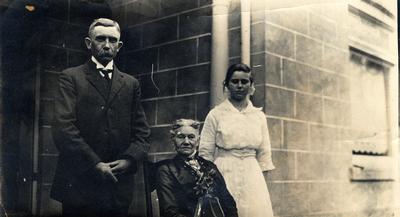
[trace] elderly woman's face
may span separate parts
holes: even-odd
[[[175,147],[176,151],[181,155],[188,156],[192,154],[197,149],[199,141],[199,134],[198,130],[190,126],[183,126],[181,127],[175,131],[175,134],[173,138],[172,137]]]
[[[231,99],[238,101],[240,101],[244,100],[249,93],[251,85],[250,77],[250,73],[248,73],[241,71],[235,71],[230,79],[228,85],[227,83],[227,87],[229,91]]]

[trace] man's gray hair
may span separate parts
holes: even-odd
[[[114,27],[116,27],[119,32],[121,32],[119,24],[115,21],[107,18],[97,18],[99,19],[95,19],[91,24],[88,31],[88,33],[89,37],[91,33],[96,26]]]

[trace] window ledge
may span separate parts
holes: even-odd
[[[362,155],[353,155],[352,161],[351,176],[351,181],[393,181],[395,177],[394,178],[393,169],[394,167],[392,158],[388,156],[384,156]]]

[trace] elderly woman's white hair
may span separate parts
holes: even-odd
[[[177,130],[182,127],[185,126],[189,126],[199,131],[200,127],[200,122],[196,120],[190,119],[178,119],[174,121],[171,127],[170,134],[171,132],[171,136],[175,136]]]

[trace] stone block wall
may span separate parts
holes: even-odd
[[[122,38],[124,44],[118,61],[124,71],[133,75],[141,81],[143,105],[152,131],[150,160],[157,161],[171,155],[174,151],[169,138],[169,128],[172,121],[178,118],[190,118],[204,121],[206,115],[209,110],[209,91],[211,44],[211,1],[194,1],[140,0],[138,1],[110,1],[115,19],[122,24],[123,33]]]
[[[158,161],[174,154],[174,150],[170,140],[169,132],[172,121],[178,118],[189,118],[203,121],[209,109],[209,91],[211,44],[211,1],[184,1],[180,0],[174,1],[161,0],[115,1],[109,1],[114,17],[122,26],[122,40],[124,44],[117,61],[122,70],[138,78],[141,84],[142,94],[142,104],[145,110],[148,121],[151,127],[151,136],[150,161]],[[137,207],[145,208],[147,204],[139,197]],[[154,216],[157,216],[157,204],[152,210]],[[138,185],[144,186],[144,182]]]
[[[276,217],[277,216],[390,216],[393,211],[392,201],[394,191],[393,182],[351,182],[350,171],[352,164],[352,147],[343,141],[351,138],[351,75],[348,68],[350,55],[348,42],[349,30],[346,21],[348,14],[348,2],[301,5],[297,4],[293,7],[274,8],[275,3],[270,1],[252,0],[251,33],[251,60],[257,89],[253,99],[255,105],[264,107],[267,116],[273,151],[273,160],[278,168],[266,176]],[[173,150],[169,142],[168,126],[173,119],[182,117],[193,118],[203,121],[208,111],[210,60],[210,36],[211,13],[210,2],[198,1],[171,1],[154,0],[143,2],[116,1],[113,5],[114,16],[123,24],[125,45],[120,62],[126,71],[136,76],[142,81],[143,101],[152,130],[152,142],[151,157],[156,161],[170,156]],[[229,53],[230,63],[240,62],[240,42],[240,1],[232,0],[229,7]],[[377,204],[378,199],[386,202]]]
[[[266,114],[273,152],[272,156],[276,169],[266,176],[275,215],[280,217],[365,216],[391,216],[393,212],[394,185],[393,181],[376,181],[352,182],[349,171],[352,164],[352,147],[343,141],[354,138],[351,115],[352,100],[351,95],[352,74],[349,65],[349,35],[362,36],[348,25],[348,1],[311,3],[307,5],[286,1],[279,3],[272,0],[252,0],[251,23],[251,64],[255,78],[256,90],[253,101],[256,106],[263,106]],[[48,1],[39,60],[40,76],[39,155],[38,192],[38,214],[45,216],[59,214],[60,204],[48,198],[57,156],[51,133],[51,123],[53,116],[55,86],[59,72],[65,68],[83,63],[88,57],[83,42],[89,24],[94,17],[113,17],[121,24],[123,47],[116,61],[121,70],[137,77],[142,84],[142,101],[152,132],[151,161],[157,161],[171,156],[173,148],[169,140],[169,125],[175,118],[191,118],[203,121],[209,110],[209,90],[211,51],[211,0],[109,0],[105,3],[89,3],[78,0]],[[230,63],[240,62],[240,0],[231,0],[229,8],[229,53]],[[367,40],[372,44],[387,49],[387,41]],[[144,214],[146,203],[136,204]],[[391,38],[383,33],[383,40]]]
[[[257,87],[257,91],[264,91],[264,97],[256,98],[258,104],[264,106],[267,116],[273,151],[272,157],[277,168],[266,177],[270,192],[275,216],[391,216],[394,211],[393,200],[394,182],[351,182],[350,169],[352,165],[352,147],[345,143],[352,128],[351,121],[351,109],[350,86],[351,74],[348,68],[350,55],[348,41],[349,31],[357,31],[357,28],[350,29],[346,22],[348,15],[348,2],[309,4],[301,5],[291,4],[280,7],[270,1],[265,1],[265,19],[252,21],[252,34],[261,34],[265,33],[265,37],[260,37],[259,42],[265,48],[260,52],[252,47],[252,64],[264,65],[265,79]],[[377,203],[378,198],[387,202],[387,204]],[[260,54],[264,59],[258,58],[254,57]],[[253,0],[253,5],[260,1]]]
[[[43,30],[38,64],[40,69],[40,103],[39,124],[39,163],[38,184],[37,205],[38,215],[45,216],[60,214],[61,208],[61,204],[50,198],[50,191],[56,167],[58,152],[53,142],[52,132],[51,132],[54,110],[54,96],[57,85],[59,73],[66,68],[82,64],[88,59],[89,55],[84,43],[84,39],[87,35],[88,27],[94,18],[103,17],[111,17],[111,11],[107,3],[91,3],[75,0],[55,0],[53,1],[48,1],[46,16],[43,21],[45,25]]]
[[[39,138],[39,150],[40,148],[38,181],[39,185],[37,205],[39,215],[45,216],[59,214],[61,208],[59,203],[49,198],[50,191],[58,154],[54,144],[51,132],[54,104],[54,95],[59,72],[68,67],[79,65],[86,61],[89,56],[84,45],[83,39],[87,34],[87,29],[91,21],[97,17],[111,17],[117,20],[121,26],[124,45],[116,61],[119,68],[139,79],[142,85],[142,94],[143,104],[149,123],[152,128],[152,161],[170,155],[173,149],[169,142],[169,125],[174,119],[183,117],[203,120],[208,111],[209,103],[209,96],[210,48],[211,10],[210,3],[206,1],[125,1],[109,1],[101,3],[91,3],[79,1],[69,0],[67,1],[49,1],[45,21],[46,25],[44,29],[39,62],[41,71],[40,91]],[[137,212],[142,214],[146,213],[146,203],[141,196],[137,195],[139,203],[133,205],[142,209]],[[138,183],[139,187],[144,189],[143,183]]]

